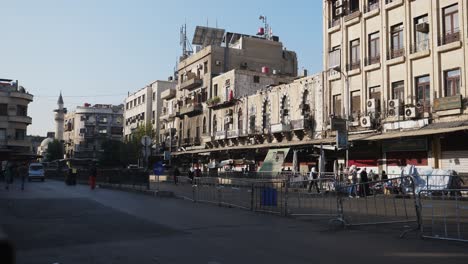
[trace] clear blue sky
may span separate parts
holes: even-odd
[[[321,71],[322,63],[322,1],[308,1],[304,0],[282,1],[277,0],[263,1],[242,0],[230,1],[201,0],[197,1],[127,0],[0,0],[1,19],[0,28],[0,78],[8,78],[17,79],[35,98],[29,109],[29,114],[33,119],[33,123],[28,130],[28,134],[42,135],[54,130],[53,112],[59,92],[63,92],[66,107],[71,109],[84,103],[118,104],[123,101],[127,92],[136,90],[157,79],[166,80],[172,73],[176,59],[181,53],[179,42],[179,28],[186,20],[190,41],[196,25],[209,25],[214,27],[217,20],[218,26],[229,31],[251,34],[255,34],[261,23],[258,18],[261,14],[267,16],[274,32],[288,49],[297,51],[300,68],[304,67],[311,72]]]

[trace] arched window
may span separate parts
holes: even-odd
[[[305,117],[308,117],[310,115],[310,111],[309,96],[309,91],[307,90],[305,90],[303,95],[301,107],[302,113]]]
[[[263,103],[262,112],[263,112],[262,125],[263,129],[269,129],[270,123],[270,118],[269,107],[268,101],[266,101]]]
[[[239,109],[238,114],[238,128],[239,132],[242,132],[243,130],[243,116],[242,109]]]
[[[289,122],[289,105],[287,96],[283,96],[282,101],[282,108],[280,113],[281,117],[281,120],[282,124],[288,124]]]
[[[206,116],[205,118],[204,116],[203,121],[203,125],[202,123],[203,129],[202,127],[203,131],[202,133],[205,134],[207,133],[207,131]]]
[[[213,117],[213,133],[214,135],[217,131],[217,118],[215,114]]]
[[[197,138],[197,140],[200,136],[200,119],[201,118],[197,117],[196,122],[196,127],[195,138]]]

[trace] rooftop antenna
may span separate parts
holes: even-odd
[[[259,20],[261,20],[263,22],[264,26],[263,28],[260,28],[259,33],[258,31],[257,35],[262,37],[268,40],[271,40],[272,38],[272,31],[270,26],[268,23],[267,17],[262,15],[260,15]]]
[[[193,50],[191,44],[188,40],[187,35],[187,27],[185,23],[181,28],[180,31],[180,44],[182,47],[182,57],[185,58],[193,54]]]

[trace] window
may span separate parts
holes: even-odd
[[[270,123],[270,112],[269,105],[268,101],[267,101],[263,103],[263,116],[262,123],[263,129],[269,129]]]
[[[133,103],[134,108],[137,104],[137,99],[134,99],[133,102]]]
[[[8,105],[6,104],[0,104],[0,116],[8,116]]]
[[[443,9],[443,30],[442,43],[440,44],[446,44],[460,40],[459,27],[459,21],[458,4],[457,4],[450,6]]]
[[[239,133],[242,133],[243,129],[243,116],[242,109],[239,109],[238,114],[238,127]]]
[[[4,128],[0,128],[0,140],[6,140],[7,138],[6,133],[6,129]]]
[[[360,116],[361,110],[361,91],[353,91],[355,92],[351,92],[351,113],[354,118],[358,118]]]
[[[404,55],[404,49],[403,28],[403,24],[397,24],[399,25],[392,26],[391,29],[391,46],[390,59],[400,57]]]
[[[361,1],[357,0],[350,0],[349,3],[349,12],[350,14],[355,12],[358,11],[359,11],[359,2]]]
[[[393,82],[392,85],[392,99],[397,100],[395,99],[399,99],[402,102],[404,102],[404,81],[400,81],[396,82]]]
[[[26,130],[22,129],[16,129],[15,132],[15,139],[18,140],[25,140],[26,132]]]
[[[368,57],[369,55],[368,64],[369,65],[381,62],[380,61],[380,39],[379,32],[374,32],[376,33],[369,34],[369,52]]]
[[[204,116],[203,121],[203,126],[202,124],[203,128],[202,127],[203,131],[202,133],[205,134],[207,133],[207,131],[206,116],[205,118]]]
[[[427,76],[417,77],[416,80],[417,105],[421,107],[423,109],[419,109],[425,112],[429,112],[430,108],[430,79],[428,75]]]
[[[126,106],[127,111],[129,108],[129,103],[127,101]]]
[[[105,127],[99,127],[99,134],[107,134],[107,128]]]
[[[218,95],[218,84],[214,84],[214,86],[213,91],[214,89],[213,93],[214,97],[217,97]]]
[[[217,131],[217,118],[215,114],[213,117],[213,133],[214,135]]]
[[[444,75],[445,81],[445,86],[444,88],[446,97],[454,96],[460,94],[460,69],[455,69],[453,70],[445,71]]]
[[[380,86],[376,86],[374,87],[370,87],[369,90],[369,99],[373,99],[380,100],[381,96],[381,90]]]
[[[287,96],[283,96],[282,101],[281,118],[281,123],[284,124],[289,124],[289,105],[288,98]]]
[[[142,95],[142,103],[145,103],[145,95]]]
[[[255,115],[251,115],[249,119],[249,127],[250,133],[255,133],[256,131],[256,127],[255,129],[256,123],[256,117]]]
[[[152,94],[152,100],[155,101],[156,99],[156,94],[154,91]]]
[[[260,83],[260,76],[255,76],[253,77],[254,79],[254,83]]]
[[[341,51],[340,46],[335,46],[337,47],[333,47],[331,51],[329,53],[329,69],[332,69],[336,67],[340,67],[341,65]]]
[[[208,72],[208,61],[205,61],[204,64],[204,74],[207,74]]]
[[[302,105],[301,107],[302,113],[306,118],[310,116],[311,108],[310,110],[309,99],[309,91],[305,89],[302,100]]]
[[[430,49],[429,48],[429,32],[428,15],[423,15],[425,16],[421,16],[414,19],[415,35],[415,41],[414,46],[412,51],[414,52],[418,52],[426,50]]]
[[[360,41],[361,40],[357,39],[350,42],[350,64],[348,68],[348,70],[352,70],[356,69],[360,67]]]
[[[341,94],[338,94],[333,96],[333,114],[336,116],[341,116],[342,104]]]
[[[152,120],[155,120],[155,111],[152,111]]]

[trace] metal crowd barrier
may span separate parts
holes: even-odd
[[[468,242],[468,198],[463,196],[462,192],[466,192],[468,190],[458,189],[447,189],[443,190],[424,190],[419,193],[419,199],[421,211],[421,236],[424,238],[447,240],[464,242]]]
[[[383,180],[344,185],[340,188],[339,203],[342,208],[342,217],[347,226],[378,225],[384,225],[402,223],[418,223],[417,202],[415,198],[415,186],[412,176],[393,178],[389,180]]]

